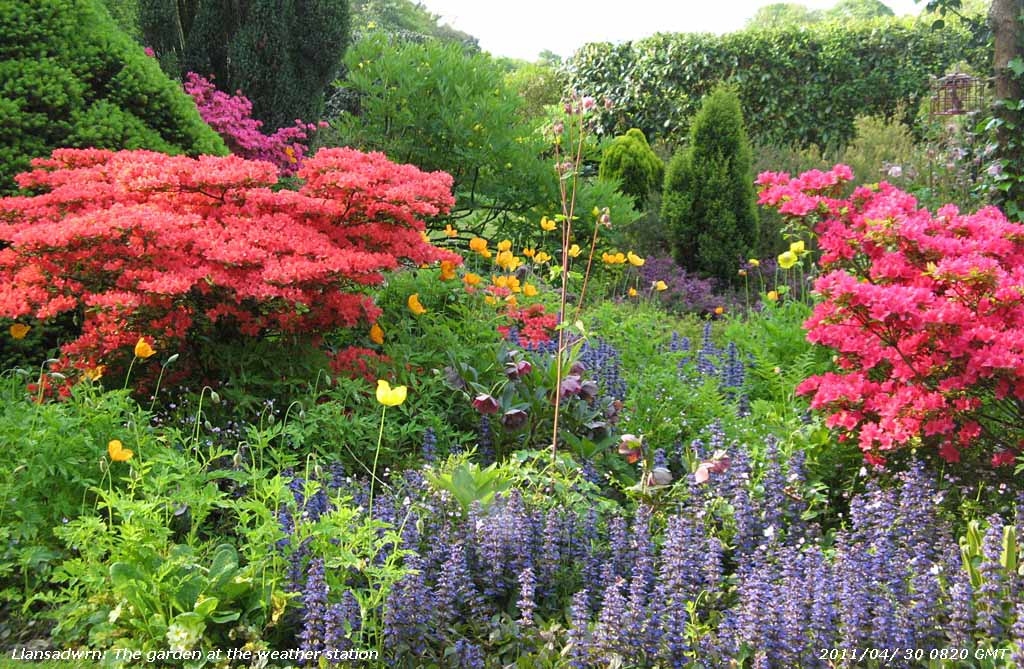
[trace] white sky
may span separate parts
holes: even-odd
[[[618,42],[638,39],[659,32],[729,32],[741,28],[760,6],[771,4],[776,0],[594,0],[586,2],[579,0],[419,0],[431,11],[442,16],[445,22],[478,38],[483,49],[495,55],[534,60],[540,51],[548,49],[566,58],[584,43],[596,41]],[[883,0],[897,15],[917,14],[922,6],[911,0]],[[837,0],[790,0],[811,8],[822,9],[832,7]]]

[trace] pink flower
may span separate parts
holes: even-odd
[[[500,407],[496,399],[488,394],[479,394],[473,399],[472,403],[475,409],[482,414],[488,415],[492,415],[497,413]]]

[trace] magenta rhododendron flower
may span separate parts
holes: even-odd
[[[914,445],[933,446],[946,461],[959,461],[963,450],[980,444],[994,450],[993,465],[1011,463],[1024,438],[1024,259],[1024,225],[1010,221],[994,206],[966,215],[950,204],[933,213],[919,207],[914,197],[886,183],[856,189],[850,198],[842,198],[842,187],[852,176],[848,167],[837,166],[829,172],[811,171],[794,178],[782,173],[762,173],[758,178],[761,203],[778,209],[791,225],[815,233],[822,253],[815,289],[822,299],[805,325],[810,341],[835,349],[837,370],[804,380],[797,392],[812,395],[812,407],[829,413],[827,424],[844,439],[855,438],[869,463],[884,464],[886,452]]]
[[[327,126],[325,122],[307,123],[296,118],[294,126],[281,128],[269,136],[261,132],[262,122],[252,117],[252,102],[239,92],[233,96],[218,90],[212,82],[193,72],[189,72],[184,83],[185,91],[194,99],[202,119],[222,137],[232,153],[251,160],[262,160],[272,163],[286,176],[293,176],[301,168],[310,136],[319,128]]]

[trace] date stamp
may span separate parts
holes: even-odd
[[[974,659],[979,660],[988,659],[993,660],[1008,659],[1008,649],[993,649],[981,648],[975,649],[952,647],[925,649],[917,648],[903,648],[859,647],[857,648],[842,648],[820,649],[819,660],[842,664],[849,663],[853,666],[858,666],[864,662],[878,662],[881,666],[909,661],[940,660],[961,660]]]

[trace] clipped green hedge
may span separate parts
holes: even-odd
[[[625,44],[591,43],[581,48],[569,62],[569,88],[613,102],[612,111],[601,111],[600,126],[604,132],[619,133],[636,126],[649,137],[683,138],[703,96],[723,81],[736,85],[751,136],[761,143],[838,145],[853,136],[853,119],[858,115],[894,114],[903,102],[910,114],[929,89],[929,75],[942,75],[947,68],[963,60],[986,72],[992,54],[965,28],[951,25],[935,31],[930,25],[905,19],[881,19],[868,22],[826,23],[805,27],[747,30],[719,36],[710,34],[662,34]]]
[[[227,149],[217,134],[202,122],[194,103],[176,83],[164,75],[155,60],[146,56],[142,48],[119,30],[99,0],[4,0],[0,14],[0,194],[15,191],[13,176],[29,167],[30,159],[49,155],[53,149],[63,147],[90,147],[114,149],[145,148],[170,153],[226,155]]]

